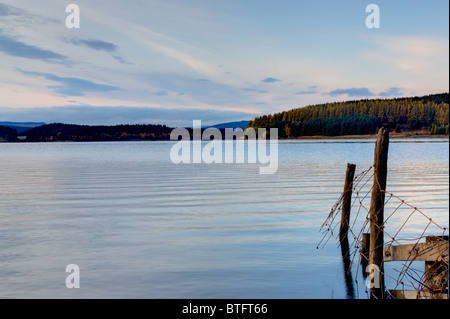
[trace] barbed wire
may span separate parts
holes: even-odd
[[[449,290],[448,285],[448,271],[449,267],[448,254],[448,238],[449,228],[443,226],[428,216],[420,209],[394,194],[380,189],[380,196],[384,196],[384,213],[385,219],[379,228],[384,236],[383,249],[394,246],[408,244],[411,248],[409,256],[402,261],[400,267],[396,267],[400,261],[396,262],[394,266],[386,270],[382,266],[380,271],[391,287],[386,293],[387,298],[396,298],[392,291],[400,290],[412,290],[416,292],[417,298],[434,298],[439,295],[446,294],[448,299]],[[350,265],[346,271],[350,271],[356,262],[363,265],[363,277],[365,277],[365,265],[369,264],[370,250],[363,251],[363,235],[370,233],[370,202],[369,202],[374,186],[369,184],[374,178],[374,165],[354,177],[352,186],[351,221],[346,221],[349,225],[346,237],[348,247],[342,258],[350,258]],[[322,238],[316,248],[324,247],[333,236],[338,238],[338,245],[342,247],[343,243],[336,229],[340,224],[342,220],[335,221],[342,213],[342,205],[345,192],[343,192],[332,207],[327,217],[320,228]],[[431,252],[435,253],[435,262],[427,262],[418,269],[416,262]],[[414,222],[414,230],[409,230],[408,226]],[[356,279],[361,267],[357,267]],[[434,236],[427,235],[430,231],[434,232]],[[429,243],[425,246],[421,245],[424,241]],[[421,230],[417,231],[417,226],[421,226]],[[358,279],[354,280],[358,285]],[[369,293],[366,287],[365,293]]]

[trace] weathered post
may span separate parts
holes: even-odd
[[[339,236],[341,244],[347,240],[348,234],[350,218],[351,203],[353,186],[353,182],[355,171],[356,165],[352,164],[347,164],[347,168],[344,186],[342,205],[341,216],[341,220]]]
[[[362,268],[365,270],[368,264],[369,259],[370,243],[370,233],[363,233],[362,236],[362,240],[361,247],[360,251]],[[366,274],[364,270],[363,273],[363,277],[366,278]]]
[[[348,238],[348,234],[350,219],[351,202],[355,169],[356,165],[352,164],[347,164],[346,176],[345,178],[344,187],[341,210],[341,221],[339,235],[340,242],[341,248],[341,252],[343,259],[344,270],[344,274],[347,290],[347,294],[349,298],[354,298],[354,293],[353,282],[350,270],[351,266],[350,255],[350,251]]]
[[[379,274],[374,278],[379,278],[378,282],[374,282],[370,290],[371,299],[384,299],[384,288],[383,249],[384,239],[383,232],[385,193],[386,188],[387,172],[388,149],[389,143],[389,133],[387,128],[381,128],[379,131],[375,148],[374,163],[374,171],[372,195],[369,215],[370,223],[370,241],[369,264],[378,267]]]

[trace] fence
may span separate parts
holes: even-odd
[[[341,249],[346,271],[349,272],[357,261],[362,266],[364,278],[369,274],[369,280],[375,279],[373,273],[366,274],[366,269],[379,271],[378,285],[370,285],[370,299],[400,298],[415,299],[448,299],[449,295],[448,285],[449,253],[448,228],[440,225],[418,208],[386,190],[387,162],[389,135],[387,129],[381,129],[378,135],[375,150],[374,165],[363,171],[355,176],[355,165],[348,164],[343,193],[332,207],[330,212],[320,229],[323,236],[317,247],[324,245],[333,237],[337,235]],[[402,262],[400,267],[385,271],[385,262]],[[413,220],[416,231],[410,233],[408,226]],[[419,269],[416,262],[426,262]],[[391,287],[386,289],[385,280],[389,281]],[[417,225],[422,226],[421,231],[417,232]],[[426,235],[431,230],[435,236]],[[358,273],[361,268],[357,267]]]

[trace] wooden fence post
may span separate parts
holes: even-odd
[[[351,201],[352,197],[353,183],[356,165],[352,164],[347,164],[347,168],[344,186],[342,205],[341,216],[341,220],[339,236],[341,244],[348,240],[348,234],[350,219]]]
[[[377,266],[379,270],[379,282],[374,284],[370,290],[371,299],[384,299],[384,285],[383,250],[384,239],[383,232],[384,208],[387,173],[388,147],[389,145],[389,133],[387,128],[381,128],[379,131],[375,148],[374,163],[374,172],[373,185],[370,209],[370,241],[369,264]]]
[[[362,269],[363,267],[363,276],[365,279],[366,275],[365,270],[368,264],[369,259],[370,243],[370,233],[363,233],[362,236],[362,241],[360,250]]]
[[[350,298],[354,298],[354,292],[353,281],[351,273],[350,246],[349,248],[348,234],[350,222],[350,215],[352,196],[353,184],[354,176],[356,165],[352,164],[347,164],[346,176],[345,178],[343,195],[342,199],[341,214],[341,222],[340,226],[339,235],[341,249],[341,253],[343,258],[344,274],[347,290],[347,296]]]

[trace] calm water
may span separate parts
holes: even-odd
[[[353,294],[346,285],[339,247],[334,236],[324,248],[315,249],[322,237],[319,229],[342,190],[346,167],[349,162],[357,164],[357,173],[367,169],[373,162],[374,140],[307,140],[279,142],[279,171],[273,175],[259,175],[260,164],[172,164],[169,155],[173,142],[68,143],[0,144],[0,298],[343,298],[354,297],[365,298],[364,287],[357,286]],[[449,139],[419,139],[415,140],[392,140],[390,144],[388,190],[412,203],[440,223],[448,227],[449,177]],[[81,269],[81,289],[67,289],[65,266],[76,263]],[[421,231],[420,223],[411,228],[412,233]]]

